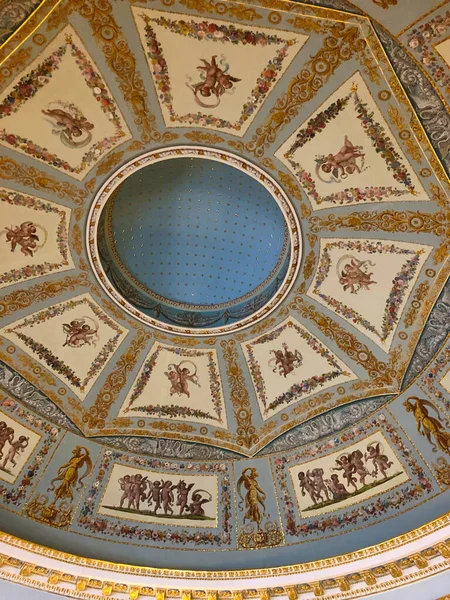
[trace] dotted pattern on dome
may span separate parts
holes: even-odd
[[[208,305],[232,302],[257,288],[278,268],[287,246],[287,230],[282,212],[269,193],[259,182],[237,169],[215,161],[198,158],[179,158],[149,166],[128,178],[115,196],[110,219],[110,239],[120,259],[132,276],[153,292],[174,302],[185,304]]]

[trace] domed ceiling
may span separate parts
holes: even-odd
[[[269,0],[241,3],[200,0],[109,1],[104,0],[45,1],[2,48],[0,79],[0,259],[0,500],[3,530],[29,540],[96,559],[180,569],[229,569],[271,567],[324,558],[378,544],[437,518],[448,510],[450,475],[450,359],[447,337],[450,330],[449,193],[449,16],[444,5],[428,14],[422,0],[410,1],[407,12],[396,0],[357,2],[373,19],[345,0],[306,4]]]

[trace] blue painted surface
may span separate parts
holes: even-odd
[[[210,160],[195,158],[179,158],[152,165],[133,175],[124,182],[116,198],[112,214],[112,230],[118,254],[130,273],[148,289],[172,301],[183,304],[207,305],[229,303],[254,290],[266,280],[275,268],[282,254],[285,234],[285,222],[281,211],[269,192],[257,181],[233,167]]]

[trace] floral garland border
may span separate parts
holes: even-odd
[[[264,413],[265,414],[282,404],[289,403],[295,400],[301,399],[303,393],[308,393],[312,391],[317,387],[342,375],[351,375],[347,371],[343,371],[329,349],[323,346],[315,337],[292,321],[288,321],[287,323],[264,335],[255,341],[246,344],[246,348],[249,356],[249,361],[250,371],[255,388],[265,408]],[[293,327],[314,351],[319,352],[335,370],[318,376],[314,376],[306,380],[293,384],[289,390],[279,396],[267,406],[267,399],[265,386],[260,367],[254,356],[252,346],[276,339],[287,327]]]
[[[2,398],[0,401],[0,407],[7,410],[11,415],[20,419],[24,419],[32,426],[41,429],[43,432],[41,439],[31,454],[29,462],[22,468],[23,474],[18,487],[3,481],[0,482],[0,497],[3,504],[18,506],[25,500],[28,487],[33,485],[39,472],[45,463],[45,460],[48,456],[53,445],[58,441],[58,437],[61,433],[61,429],[53,424],[43,420],[41,416],[23,409],[19,403],[9,398]]]
[[[439,61],[445,62],[443,58],[436,49],[436,45],[446,40],[439,40],[450,28],[450,10],[447,10],[445,14],[438,15],[429,21],[413,29],[407,38],[407,43],[410,49],[419,55],[419,60],[424,67],[430,71],[434,83],[441,88],[448,94],[450,91],[450,75],[447,69],[440,65]],[[433,39],[437,40],[434,45],[430,48],[429,44]]]
[[[424,470],[416,461],[393,425],[388,422],[385,415],[381,414],[359,425],[355,425],[351,431],[347,431],[316,446],[310,446],[295,453],[271,459],[274,473],[281,491],[279,496],[281,508],[286,522],[286,530],[292,537],[306,537],[310,535],[319,535],[329,531],[334,531],[351,524],[355,525],[361,522],[367,522],[370,518],[384,516],[388,509],[398,510],[405,504],[433,491],[432,481],[427,477]],[[387,434],[392,442],[400,452],[404,463],[408,464],[411,471],[417,478],[417,483],[406,484],[400,492],[397,486],[395,493],[384,492],[379,498],[373,497],[366,501],[362,501],[362,505],[348,512],[341,512],[335,511],[331,516],[321,515],[312,517],[308,519],[302,518],[300,524],[297,524],[296,515],[294,511],[295,502],[292,498],[287,481],[291,481],[288,471],[285,467],[294,461],[300,461],[308,457],[312,458],[328,449],[332,449],[361,435],[381,428]]]
[[[362,243],[350,241],[344,242],[340,241],[327,244],[323,249],[319,262],[316,276],[312,293],[317,295],[337,314],[363,327],[370,332],[378,336],[383,343],[393,331],[399,319],[399,311],[406,292],[405,283],[409,283],[414,276],[419,265],[420,256],[424,250],[415,251],[396,247],[392,244],[388,246],[384,245],[380,242],[375,243],[369,242]],[[366,319],[355,310],[347,306],[343,303],[319,291],[322,284],[326,279],[331,266],[331,260],[328,250],[332,248],[363,251],[373,254],[388,250],[392,253],[403,254],[414,254],[412,258],[408,259],[394,279],[392,288],[386,301],[385,311],[383,317],[381,333]]]
[[[64,376],[74,387],[79,388],[82,393],[91,379],[98,374],[106,363],[110,355],[115,351],[118,342],[124,331],[92,301],[87,298],[82,298],[78,300],[70,300],[65,303],[47,308],[32,316],[24,319],[22,323],[12,328],[5,329],[9,333],[14,333],[28,347],[40,357],[53,370],[60,375]],[[17,330],[27,326],[32,326],[37,323],[42,323],[53,317],[58,316],[71,309],[81,304],[87,304],[98,318],[105,324],[118,333],[107,341],[93,362],[83,382],[73,370],[41,343],[37,342],[30,337]]]
[[[39,265],[31,265],[25,266],[19,269],[12,269],[0,276],[0,283],[14,283],[24,279],[28,279],[45,275],[63,267],[69,266],[69,262],[68,258],[69,254],[67,229],[68,231],[67,215],[64,211],[60,211],[55,205],[30,196],[25,196],[16,192],[7,192],[0,189],[0,200],[9,204],[22,206],[46,212],[52,212],[58,214],[60,218],[56,233],[56,237],[58,248],[63,260],[59,263],[51,263],[47,261]]]
[[[174,21],[163,17],[150,19],[145,14],[141,15],[146,24],[145,28],[148,56],[153,66],[152,75],[161,100],[168,109],[171,121],[204,126],[210,125],[219,128],[226,128],[239,131],[244,123],[256,112],[258,105],[262,103],[277,77],[288,49],[296,40],[285,40],[274,35],[268,35],[223,24],[219,25],[205,21],[198,23],[194,21]],[[163,56],[162,49],[150,24],[151,21],[181,35],[217,42],[222,42],[230,41],[234,44],[252,45],[267,44],[284,44],[276,53],[276,57],[271,60],[259,76],[251,95],[243,106],[241,115],[236,124],[210,114],[206,115],[199,112],[197,114],[191,113],[181,116],[174,111],[170,79],[166,62]]]
[[[383,127],[375,121],[373,112],[369,111],[366,103],[362,102],[355,88],[348,95],[339,99],[308,121],[307,125],[296,134],[296,141],[284,155],[293,169],[302,186],[318,205],[327,202],[342,205],[366,200],[379,201],[383,198],[394,196],[398,197],[410,193],[416,196],[416,192],[406,168],[401,164],[401,157],[395,149],[390,139],[386,134]],[[297,149],[302,147],[324,129],[328,123],[334,119],[347,107],[353,95],[357,117],[361,122],[361,126],[370,139],[377,153],[381,154],[386,163],[388,170],[394,173],[393,177],[407,188],[407,190],[397,190],[389,186],[366,187],[362,189],[358,188],[348,188],[342,191],[322,197],[318,194],[312,175],[305,170],[293,159],[293,155]]]
[[[17,111],[20,106],[35,95],[52,78],[52,72],[58,69],[69,47],[84,77],[86,84],[92,91],[104,113],[109,115],[116,128],[116,135],[110,138],[104,138],[93,145],[84,155],[79,166],[73,167],[67,162],[27,138],[7,133],[5,128],[0,129],[0,139],[13,147],[21,150],[26,153],[55,167],[71,173],[79,174],[102,154],[105,149],[110,150],[126,135],[121,126],[121,120],[118,114],[113,99],[109,94],[102,78],[94,69],[88,59],[72,40],[71,35],[66,35],[66,44],[60,47],[17,83],[8,96],[0,105],[0,119],[4,118]]]
[[[171,461],[155,459],[149,459],[142,456],[124,455],[119,452],[107,450],[98,463],[98,473],[91,486],[86,492],[86,500],[81,507],[77,520],[77,524],[84,529],[95,533],[113,537],[121,536],[130,540],[134,537],[141,542],[145,540],[164,543],[163,548],[167,548],[168,543],[185,545],[230,546],[232,542],[232,537],[231,533],[233,529],[232,512],[231,476],[226,465],[222,463],[203,463],[197,465],[193,463],[176,463]],[[165,524],[166,529],[160,529],[158,525],[152,527],[140,526],[135,523],[131,526],[122,523],[120,518],[115,519],[117,524],[97,513],[97,506],[101,501],[98,497],[103,488],[102,484],[114,465],[119,461],[138,468],[161,469],[172,474],[180,470],[195,471],[202,474],[210,473],[218,476],[219,490],[218,505],[221,509],[221,517],[217,524],[218,533],[204,529],[190,531],[185,527],[179,531]]]
[[[216,420],[220,423],[223,423],[222,414],[222,399],[220,379],[214,358],[214,351],[206,350],[192,350],[158,345],[158,347],[146,361],[141,374],[133,390],[128,406],[128,410],[144,412],[161,417],[174,417],[181,416]],[[211,397],[217,416],[212,415],[205,411],[177,405],[163,406],[159,405],[147,405],[147,406],[131,408],[135,400],[141,395],[149,381],[159,355],[163,349],[181,356],[188,357],[201,357],[208,356],[208,367],[210,378],[209,382],[210,386]]]

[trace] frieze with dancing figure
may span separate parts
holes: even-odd
[[[173,474],[133,469],[122,465],[115,465],[104,494],[99,512],[103,514],[147,522],[176,525],[217,526],[217,478],[213,476],[196,478],[189,475],[174,479]]]

